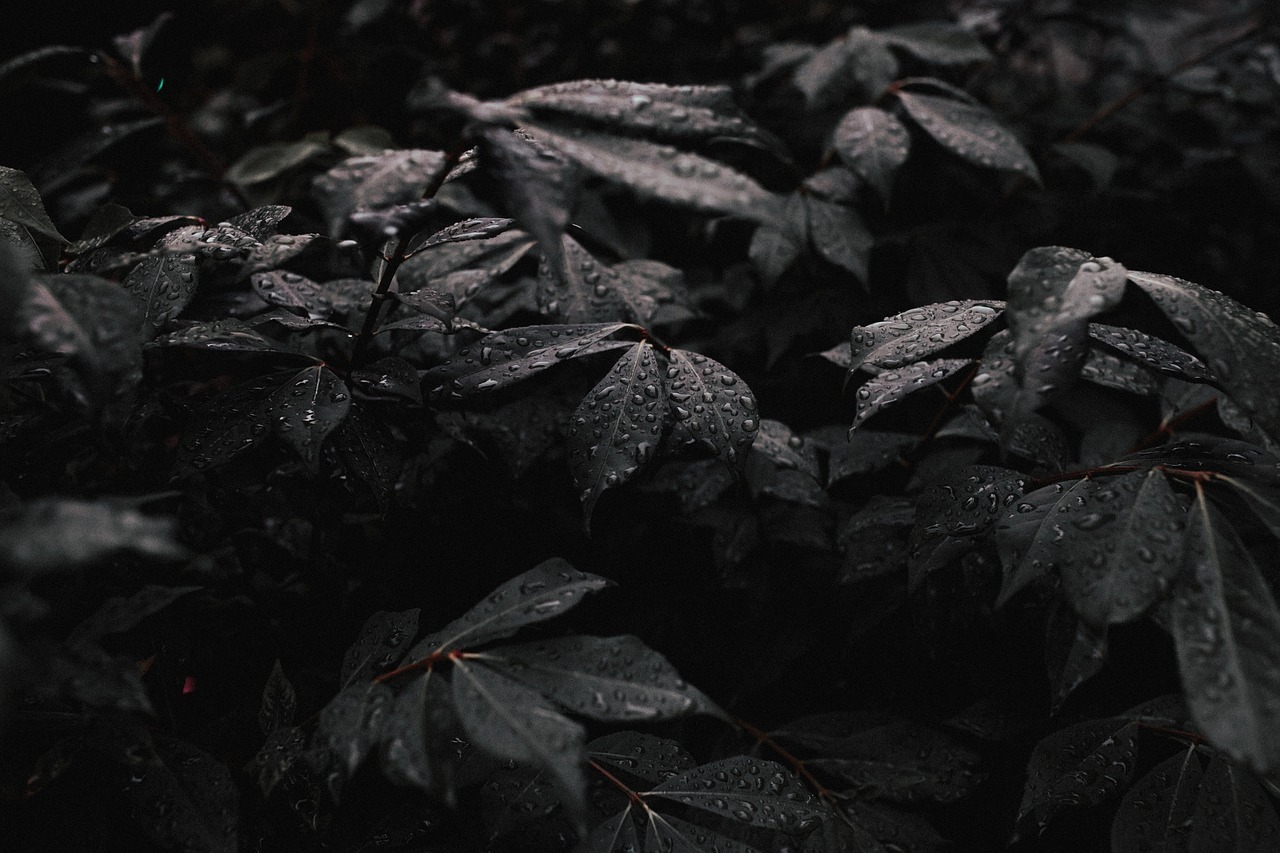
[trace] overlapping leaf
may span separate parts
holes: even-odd
[[[828,814],[825,805],[813,795],[792,775],[776,763],[745,756],[737,756],[697,767],[665,781],[645,794],[646,801],[667,800],[687,808],[691,817],[696,813],[750,827],[791,835],[802,834],[810,830]]]
[[[597,260],[574,239],[566,235],[563,239],[563,250],[558,260],[546,261],[540,266],[538,280],[538,303],[543,311],[562,322],[595,323],[622,320],[645,324],[652,320],[660,301],[670,301],[672,294],[660,281],[644,273],[658,270],[632,264],[607,265]]]
[[[1247,771],[1216,755],[1209,762],[1200,785],[1194,808],[1189,818],[1188,849],[1197,853],[1202,850],[1249,851],[1262,851],[1274,848],[1280,838],[1280,820],[1273,797]]]
[[[461,399],[506,387],[565,360],[584,354],[592,346],[628,325],[624,322],[580,325],[555,325],[520,327],[488,335],[475,343],[459,349],[455,356],[427,373],[425,379],[438,385],[435,396],[446,394],[452,399]]]
[[[568,432],[568,448],[570,469],[583,506],[585,524],[589,527],[595,505],[603,491],[629,481],[638,470],[652,460],[661,440],[668,416],[668,387],[663,381],[656,352],[649,342],[639,342],[622,355],[607,374],[584,398],[571,417]]]
[[[971,365],[971,359],[959,359],[943,358],[932,361],[911,363],[899,368],[887,369],[868,380],[857,389],[855,396],[857,409],[851,429],[856,429],[870,417],[909,394],[942,381]]]
[[[810,108],[818,109],[841,104],[853,98],[873,100],[891,83],[898,70],[897,61],[881,37],[862,26],[855,26],[842,36],[823,47],[799,65],[793,76],[793,83],[803,94]]]
[[[852,373],[866,364],[881,368],[897,368],[922,359],[971,336],[1000,316],[1004,307],[1002,302],[990,300],[963,300],[924,305],[867,326],[853,328],[850,337],[851,346],[849,369]]]
[[[1188,703],[1196,721],[1211,743],[1233,759],[1260,773],[1274,772],[1280,765],[1280,611],[1261,572],[1221,512],[1210,504],[1201,490],[1190,511],[1181,567],[1182,575],[1173,595],[1171,629],[1177,650],[1179,667]]]
[[[1204,775],[1204,768],[1197,748],[1192,746],[1162,762],[1135,783],[1125,795],[1116,814],[1111,831],[1112,849],[1118,853],[1135,853],[1142,850],[1164,853],[1186,850],[1196,802]]]
[[[491,166],[491,172],[503,187],[512,214],[525,230],[535,238],[545,258],[556,259],[560,250],[560,239],[572,211],[580,177],[578,166],[587,164],[542,135],[499,127],[486,126],[479,130],[479,149],[483,160]]]
[[[895,173],[906,160],[910,149],[910,136],[905,126],[896,117],[876,107],[858,107],[846,113],[834,131],[833,144],[837,153],[846,165],[876,190],[883,201],[889,198]]]
[[[710,449],[727,464],[736,467],[742,464],[759,428],[756,400],[747,386],[734,372],[708,356],[673,348],[668,354],[668,365],[666,376],[672,424],[671,440],[678,444],[698,444]]]
[[[313,181],[311,190],[326,218],[330,236],[337,237],[342,234],[347,219],[353,212],[385,209],[419,199],[428,185],[437,178],[446,164],[445,155],[437,150],[401,149],[373,155],[351,157],[334,166]]]
[[[909,585],[914,589],[929,572],[948,564],[979,544],[980,534],[985,534],[1022,495],[1027,481],[1020,472],[995,466],[975,465],[959,469],[944,481],[929,486],[918,501],[909,555]]]
[[[402,612],[379,611],[371,615],[366,621],[357,640],[345,652],[340,673],[340,682],[344,687],[392,667],[402,658],[407,650],[407,644],[416,636],[420,608],[413,608]]]
[[[1280,440],[1280,397],[1270,391],[1275,376],[1280,375],[1280,331],[1270,319],[1249,309],[1220,292],[1169,275],[1129,271],[1127,278],[1146,293],[1207,362],[1217,385],[1226,391],[1271,438]]]
[[[898,89],[895,93],[910,117],[942,146],[962,158],[978,166],[1019,173],[1037,183],[1041,180],[1037,166],[1016,136],[999,122],[987,108],[973,101]]]
[[[143,335],[149,338],[167,322],[180,314],[195,294],[198,278],[198,258],[192,253],[166,253],[145,258],[130,272],[123,282],[124,287],[133,297],[144,317]]]
[[[991,53],[973,32],[957,24],[944,21],[920,21],[887,28],[878,33],[889,45],[900,48],[927,62],[938,65],[966,65],[991,60]]]

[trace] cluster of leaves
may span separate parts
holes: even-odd
[[[304,125],[300,84],[290,120],[255,122],[248,104],[218,107],[263,141],[247,147],[157,92],[147,69],[178,19],[168,14],[98,51],[49,46],[0,64],[0,79],[75,91],[106,123],[49,156],[0,168],[0,725],[1,836],[16,846],[221,851],[254,847],[635,851],[1055,849],[1271,850],[1280,835],[1280,610],[1271,551],[1280,532],[1280,328],[1232,297],[1172,275],[1134,271],[1100,253],[1054,245],[1078,200],[1126,192],[1124,165],[1151,152],[1132,140],[1109,147],[1078,139],[1150,94],[1148,82],[1093,114],[1001,113],[1000,81],[1014,79],[1046,9],[972,3],[953,21],[863,19],[823,43],[771,41],[738,88],[581,78],[500,92],[439,78],[439,63],[399,87],[410,122],[330,131]],[[1252,9],[1176,72],[1277,43],[1265,14]],[[1263,113],[1254,144],[1280,126],[1241,78],[1196,104],[1225,134],[1241,109]],[[353,2],[340,23],[352,37],[431,17],[421,4]],[[149,153],[148,198],[112,154],[125,139]],[[177,213],[138,216],[119,201],[140,199]],[[1259,145],[1250,148],[1257,193],[1268,192]],[[1137,11],[1116,32],[1141,31]]]

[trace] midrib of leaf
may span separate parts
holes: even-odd
[[[460,658],[454,661],[454,670],[469,679],[474,688],[485,700],[512,730],[519,733],[535,754],[542,758],[547,766],[553,766],[558,756],[544,748],[542,739],[526,727],[520,719],[508,713],[504,705],[486,689],[482,681],[474,675]],[[529,713],[541,716],[547,715],[544,710],[537,707],[530,709]]]
[[[610,429],[606,444],[604,435],[600,440],[590,451],[590,458],[595,459],[598,450],[603,444],[606,455],[614,445],[614,440],[620,428],[626,412],[626,400],[641,364],[644,360],[645,349],[651,345],[646,342],[641,342],[636,345],[635,354],[630,366],[630,372],[621,390],[621,402],[615,408],[616,416]],[[602,483],[606,475],[606,470],[609,466],[601,464],[597,468],[591,487],[591,492],[595,493]],[[657,379],[663,382],[660,371]]]
[[[1140,504],[1144,492],[1148,487],[1156,473],[1153,469],[1147,473],[1129,505],[1127,516],[1121,528],[1116,550],[1110,553],[1115,554],[1119,552],[1119,543],[1128,541],[1134,537],[1136,514],[1135,508]],[[1107,580],[1105,586],[1108,618],[1113,608],[1114,592],[1118,581],[1123,572],[1118,570],[1114,560],[1108,560]]]

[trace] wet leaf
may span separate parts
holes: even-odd
[[[228,220],[228,224],[244,232],[259,241],[266,241],[273,237],[278,236],[279,225],[292,213],[292,207],[285,205],[266,205],[258,207],[237,215]]]
[[[395,783],[415,787],[452,805],[454,797],[454,764],[455,748],[452,742],[461,731],[452,702],[449,682],[440,673],[428,672],[414,678],[399,692],[381,733],[381,771]]]
[[[539,307],[547,314],[561,322],[582,323],[599,323],[619,320],[645,324],[654,316],[660,300],[669,301],[671,294],[652,278],[639,273],[643,270],[622,265],[611,266],[598,261],[574,239],[565,235],[559,262],[546,261],[539,268],[537,296]]]
[[[521,627],[555,617],[578,605],[583,595],[611,585],[606,579],[577,570],[561,558],[553,558],[501,585],[482,602],[448,625],[422,639],[410,651],[409,658],[414,660],[456,649],[473,648],[491,641],[511,636]]]
[[[745,756],[736,756],[698,767],[680,774],[651,789],[645,796],[646,801],[667,800],[688,808],[691,814],[698,812],[747,826],[792,835],[804,834],[825,817],[825,805],[810,793],[799,780],[776,763]]]
[[[1126,360],[1114,354],[1091,347],[1079,369],[1079,378],[1107,388],[1150,397],[1158,396],[1160,392],[1161,382],[1151,371],[1134,362]]]
[[[598,720],[619,722],[667,720],[698,712],[723,716],[723,712],[697,689],[687,684],[663,657],[632,636],[607,637],[571,636],[547,641],[505,646],[475,655],[472,659],[523,683],[570,712]]]
[[[867,101],[876,100],[897,74],[898,63],[880,36],[861,26],[854,26],[843,36],[827,44],[798,66],[793,76],[793,82],[803,95],[810,109],[820,109],[843,104],[855,98]]]
[[[277,657],[263,689],[258,715],[259,727],[266,736],[291,727],[295,718],[297,707],[297,695],[292,684],[284,674],[279,658]]]
[[[467,738],[477,747],[497,758],[515,761],[540,769],[554,780],[576,822],[581,824],[586,811],[586,782],[584,773],[586,762],[585,732],[582,726],[560,714],[539,692],[479,663],[458,659],[454,664],[452,697]]]
[[[1116,814],[1111,831],[1112,849],[1118,853],[1137,853],[1144,850],[1153,853],[1176,853],[1187,850],[1194,810],[1204,774],[1204,769],[1197,747],[1191,746],[1163,761],[1135,783],[1125,795]]]
[[[189,554],[177,539],[175,518],[147,516],[127,503],[107,500],[89,501],[69,499],[46,498],[32,501],[0,515],[0,561],[12,571],[32,575],[56,571],[69,571],[91,564],[122,551],[162,560],[182,559]]]
[[[330,236],[337,238],[344,232],[348,217],[357,211],[375,211],[418,200],[429,185],[439,177],[446,164],[445,155],[440,151],[417,149],[402,149],[371,155],[350,157],[329,169],[325,174],[316,177],[311,185],[311,192],[324,214]]]
[[[201,589],[197,586],[165,586],[150,584],[143,586],[131,595],[108,598],[92,615],[77,625],[67,637],[66,643],[70,648],[99,643],[104,637],[129,631],[147,618],[166,608],[178,599]]]
[[[299,140],[274,142],[252,148],[229,168],[225,175],[226,180],[241,186],[249,186],[266,183],[329,153],[326,132],[311,133]]]
[[[1096,323],[1089,323],[1089,335],[1093,340],[1157,373],[1175,377],[1191,382],[1210,382],[1214,379],[1207,367],[1196,357],[1169,342],[1137,330]]]
[[[992,300],[964,300],[930,304],[912,309],[867,326],[854,327],[850,337],[849,369],[851,373],[867,365],[883,368],[897,368],[922,359],[971,336],[1001,315],[1005,304]]]
[[[723,461],[739,471],[759,429],[756,400],[747,386],[737,375],[720,363],[703,355],[679,349],[669,351],[666,375],[672,425],[671,440],[676,444],[698,444],[712,451]]]
[[[237,791],[227,768],[210,755],[190,744],[176,739],[156,736],[154,749],[129,751],[131,756],[143,754],[133,759],[126,771],[129,775],[123,789],[132,811],[154,845],[163,849],[199,850],[214,853],[234,853],[238,848],[239,805]]]
[[[635,731],[621,731],[598,738],[588,743],[589,756],[595,762],[603,765],[615,773],[620,773],[651,785],[657,785],[678,774],[696,767],[696,762],[677,741]]]
[[[156,338],[149,345],[156,347],[183,347],[206,350],[249,353],[284,353],[277,343],[256,332],[242,321],[235,318],[228,318],[223,320],[200,321]]]
[[[758,270],[766,285],[773,285],[801,255],[805,249],[808,226],[805,198],[800,193],[793,193],[787,197],[781,217],[772,223],[762,223],[754,232],[749,248],[749,257]]]
[[[1001,124],[986,107],[973,102],[898,89],[895,93],[909,117],[945,148],[965,160],[981,167],[1020,173],[1039,185],[1041,180],[1037,166],[1016,136]]]
[[[1207,362],[1217,385],[1228,393],[1272,439],[1280,439],[1280,397],[1269,392],[1274,376],[1280,375],[1280,331],[1268,317],[1251,311],[1226,295],[1202,286],[1167,275],[1130,271],[1127,278],[1146,293]]]
[[[845,114],[834,130],[833,146],[843,162],[855,173],[876,190],[882,200],[889,200],[896,170],[906,161],[910,148],[910,135],[906,128],[896,117],[876,107],[858,107]]]
[[[42,238],[60,246],[70,242],[59,233],[50,219],[38,192],[24,173],[12,168],[0,166],[0,218],[8,220]]]
[[[353,402],[347,415],[330,436],[330,440],[347,472],[367,484],[384,511],[389,505],[402,460],[402,450],[385,425],[379,420],[368,415],[361,403]]]
[[[1213,745],[1228,756],[1263,775],[1280,767],[1280,632],[1280,611],[1260,571],[1221,512],[1199,492],[1189,514],[1179,582],[1173,596],[1171,629],[1175,642],[1183,685],[1195,721]]]
[[[420,608],[414,608],[400,612],[380,611],[373,614],[366,620],[356,641],[345,652],[339,677],[340,683],[344,688],[392,668],[404,657],[408,644],[417,634]]]
[[[942,481],[929,486],[922,494],[917,505],[915,526],[912,532],[909,559],[909,585],[913,590],[922,582],[927,574],[950,563],[981,544],[982,538],[1022,495],[1027,481],[1025,475],[1014,470],[985,465],[970,465],[954,470]]]
[[[409,361],[393,356],[389,356],[372,363],[366,367],[353,370],[349,378],[352,386],[367,396],[380,399],[405,400],[421,406],[422,400],[418,371]]]
[[[124,288],[130,293],[142,314],[144,323],[142,330],[144,337],[149,338],[169,321],[178,316],[194,296],[198,281],[198,258],[192,253],[167,253],[144,258],[123,281]]]
[[[651,197],[709,212],[732,214],[762,222],[769,222],[782,212],[782,200],[745,175],[725,165],[700,155],[644,140],[619,137],[580,129],[570,130],[536,124],[528,129],[533,138],[553,148],[596,175],[625,185],[643,197]]]
[[[812,196],[805,196],[804,200],[808,212],[809,240],[819,254],[828,261],[852,273],[862,282],[866,283],[868,258],[873,242],[873,237],[865,224],[854,208],[835,204]]]
[[[319,712],[309,752],[312,762],[325,773],[325,780],[331,795],[337,801],[346,783],[377,746],[392,713],[395,697],[389,687],[376,683],[366,683],[352,686],[341,691]]]
[[[857,409],[851,429],[856,429],[870,417],[909,394],[939,382],[970,366],[973,362],[968,359],[948,359],[944,358],[928,362],[916,362],[903,367],[885,370],[862,384],[855,393]]]
[[[1251,774],[1219,756],[1214,756],[1205,770],[1193,811],[1189,819],[1189,849],[1193,851],[1230,851],[1234,853],[1250,853],[1272,849],[1280,842],[1280,817],[1277,813],[1274,800]]]
[[[646,814],[647,821],[643,850],[676,853],[742,853],[758,853],[758,848],[701,826],[673,816],[649,810]]]
[[[543,135],[499,127],[485,127],[480,131],[479,148],[482,160],[491,166],[491,172],[502,188],[511,214],[536,241],[545,258],[555,260],[559,257],[561,236],[570,219],[581,178],[578,167],[585,164]]]
[[[827,486],[855,476],[872,473],[890,467],[919,442],[919,437],[911,434],[894,432],[879,431],[863,428],[849,431],[846,442],[828,447]]]
[[[1073,610],[1065,602],[1054,610],[1046,629],[1046,661],[1052,690],[1049,713],[1057,715],[1071,694],[1086,681],[1101,671],[1108,657],[1108,637],[1106,629],[1094,629],[1076,618]]]
[[[1051,734],[1037,744],[1028,763],[1026,784],[1017,820],[1018,833],[1037,835],[1065,810],[1096,805],[1116,795],[1128,782],[1135,766],[1139,723],[1128,716],[1082,722]]]
[[[456,400],[506,387],[561,362],[584,354],[591,346],[628,325],[624,323],[601,323],[603,324],[533,326],[510,329],[488,335],[475,343],[459,349],[456,355],[439,366],[428,371],[423,380],[439,385],[433,396],[445,395]]]
[[[662,378],[656,352],[649,342],[640,342],[624,353],[609,372],[584,398],[570,418],[567,441],[570,469],[584,510],[584,522],[588,528],[596,503],[605,490],[625,483],[654,458],[668,417],[668,389]]]

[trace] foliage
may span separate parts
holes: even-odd
[[[734,28],[707,4],[599,3],[573,21],[554,2],[515,4],[505,23],[473,16],[476,4],[363,2],[242,9],[204,32],[174,12],[88,47],[46,45],[0,63],[0,91],[24,137],[6,141],[0,184],[0,788],[4,850],[360,849],[650,851],[1273,850],[1280,841],[1280,619],[1274,551],[1280,532],[1280,331],[1262,271],[1274,269],[1280,32],[1266,4],[1181,4],[1172,41],[1152,36],[1147,4],[949,3],[950,15],[885,4],[808,4],[809,18],[788,22],[745,3]],[[667,82],[631,48],[637,29],[666,35]],[[272,22],[308,37],[299,59],[256,44]],[[569,50],[574,25],[615,43],[616,58]],[[421,36],[475,49],[424,55]],[[515,65],[491,61],[510,42],[527,51]],[[721,47],[711,60],[691,47],[698,32]]]

